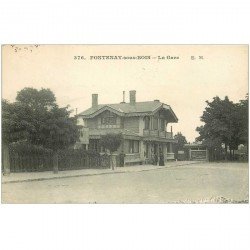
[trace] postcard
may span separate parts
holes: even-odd
[[[27,204],[55,203],[140,204],[166,204],[249,203],[248,128],[248,45],[77,45],[9,44],[2,47],[2,203]]]

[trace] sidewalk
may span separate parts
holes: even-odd
[[[10,175],[6,176],[2,176],[2,184],[9,183],[13,183],[31,181],[38,181],[54,179],[65,178],[85,176],[101,175],[106,174],[111,174],[124,173],[135,172],[148,171],[166,168],[181,166],[193,164],[197,163],[201,163],[200,162],[194,161],[176,161],[174,162],[168,162],[166,166],[144,165],[127,166],[123,167],[119,167],[114,170],[108,169],[89,169],[75,170],[63,171],[59,171],[58,174],[54,174],[52,171],[40,172],[18,173],[11,173]]]

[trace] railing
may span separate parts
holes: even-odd
[[[70,170],[83,169],[96,168],[94,169],[101,168],[110,168],[110,155],[101,155],[98,153],[94,153],[86,151],[77,150],[69,151],[65,151],[58,154],[58,166],[59,170]],[[32,172],[53,171],[53,158],[52,154],[36,154],[32,153],[22,154],[11,151],[10,156],[10,168],[11,172]]]
[[[159,137],[164,138],[166,138],[166,131],[160,131],[159,133]]]
[[[121,128],[121,125],[119,124],[110,125],[108,124],[102,124],[97,126],[99,130],[100,129],[115,128]]]
[[[173,133],[170,132],[166,132],[166,138],[169,139],[173,139]]]
[[[109,168],[110,166],[110,160],[109,155],[101,155],[97,153],[93,154],[87,154],[89,153],[84,154],[76,152],[72,154],[63,155],[59,156],[59,160],[58,165],[59,170],[70,170],[83,169],[96,168],[94,169],[101,168]]]
[[[11,153],[10,151],[10,171],[13,172],[37,172],[48,171],[52,171],[53,167],[52,155],[50,154],[35,154],[30,152],[26,154],[22,154],[16,153],[12,151]]]
[[[143,133],[144,136],[153,136],[163,138],[169,139],[173,139],[173,136],[171,132],[162,131],[156,130],[144,130]]]
[[[135,153],[133,154],[126,154],[125,157],[125,163],[133,162],[140,161],[141,161],[140,157],[140,153]]]

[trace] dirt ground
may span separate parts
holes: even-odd
[[[90,176],[74,177],[62,179],[2,184],[2,202],[5,203],[217,203],[248,202],[249,196],[249,172],[248,163],[200,163],[190,165],[139,172],[119,173]]]

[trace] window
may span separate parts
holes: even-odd
[[[107,151],[105,147],[101,146],[100,149],[101,154],[102,153],[106,153]]]
[[[153,128],[154,130],[158,130],[158,118],[154,118],[153,121]]]
[[[139,153],[139,141],[133,140],[129,140],[129,153]]]
[[[149,117],[145,117],[144,121],[145,125],[145,127],[144,125],[145,130],[149,130],[150,126],[150,118]]]
[[[138,153],[139,151],[139,141],[134,141],[134,153]]]
[[[149,158],[149,145],[147,142],[145,145],[145,154],[146,158]]]
[[[163,119],[161,119],[161,131],[165,131],[165,120]]]
[[[89,142],[89,149],[94,151],[98,152],[100,149],[99,145],[98,140],[94,139],[91,139]]]
[[[101,123],[104,125],[115,125],[116,123],[116,117],[104,117],[101,119]]]

